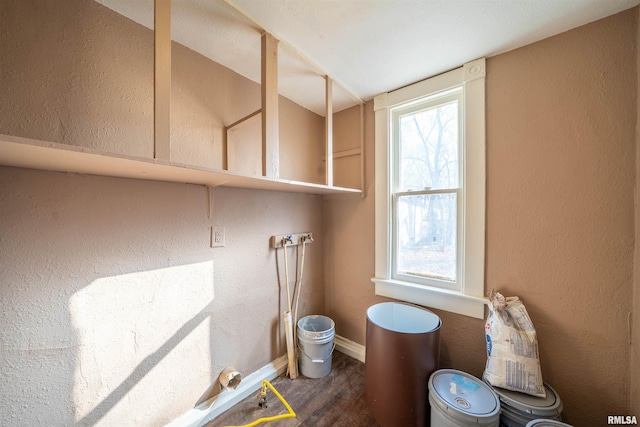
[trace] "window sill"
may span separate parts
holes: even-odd
[[[410,283],[396,280],[373,278],[371,279],[375,284],[375,294],[428,307],[439,309],[459,314],[480,319],[485,319],[485,307],[490,301],[486,298],[467,295],[461,292]]]

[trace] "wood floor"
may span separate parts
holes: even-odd
[[[335,426],[352,427],[378,427],[367,407],[364,396],[364,364],[337,351],[333,352],[332,371],[324,378],[312,379],[301,376],[293,381],[282,375],[270,382],[289,404],[297,415],[296,419],[284,419],[261,425],[277,427],[309,426],[318,427],[331,427]],[[205,426],[206,427],[231,426],[240,426],[248,424],[260,418],[283,414],[287,411],[274,394],[268,390],[268,408],[262,409],[258,407],[257,394],[249,397],[236,405]]]

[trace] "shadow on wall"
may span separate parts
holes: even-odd
[[[122,412],[122,415],[138,412],[142,408],[161,413],[157,406],[163,402],[157,396],[174,394],[200,376],[209,377],[209,361],[193,357],[200,349],[207,350],[209,341],[208,326],[204,321],[211,316],[213,299],[213,261],[205,262],[99,279],[74,294],[70,300],[70,313],[78,335],[77,367],[74,376],[74,396],[76,415],[79,425],[94,425],[110,411]],[[109,380],[110,384],[124,378],[116,387],[104,387],[105,372],[109,372],[116,368]],[[87,395],[84,391],[94,391]],[[179,369],[184,365],[187,369]]]
[[[2,374],[0,416],[6,426],[37,425],[94,425],[100,421],[110,425],[165,423],[193,405],[212,380],[213,359],[223,348],[214,344],[211,322],[204,322],[213,315],[214,276],[212,255],[208,248],[206,200],[202,187],[0,168],[0,222],[3,230],[0,242],[0,256],[3,266],[0,270],[0,370]]]

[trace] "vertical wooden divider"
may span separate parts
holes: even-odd
[[[327,186],[333,186],[334,177],[333,168],[333,81],[329,76],[325,76],[326,82],[326,94],[325,101],[326,105],[325,130],[325,157],[326,159],[325,182]]]
[[[261,54],[262,58],[261,73],[262,115],[262,172],[263,176],[274,179],[279,179],[279,123],[278,100],[278,41],[270,34],[265,32],[262,37],[261,46]]]
[[[170,162],[170,105],[171,83],[171,0],[155,0],[154,7],[154,159]]]

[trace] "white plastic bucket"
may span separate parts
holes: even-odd
[[[431,375],[428,382],[429,400],[431,407],[431,427],[477,427],[482,426],[499,427],[500,401],[491,388],[480,380],[469,374],[451,369],[440,369]]]
[[[320,378],[328,375],[331,370],[332,356],[334,348],[335,324],[333,320],[328,317],[319,315],[311,315],[302,318],[297,323],[298,352],[300,372],[305,376],[309,378]]]
[[[500,418],[501,426],[506,427],[526,427],[529,422],[535,420],[542,419],[562,421],[561,414],[563,407],[562,401],[553,388],[544,382],[546,397],[538,397],[518,392],[491,386],[494,392],[497,394],[501,404],[502,412]]]

